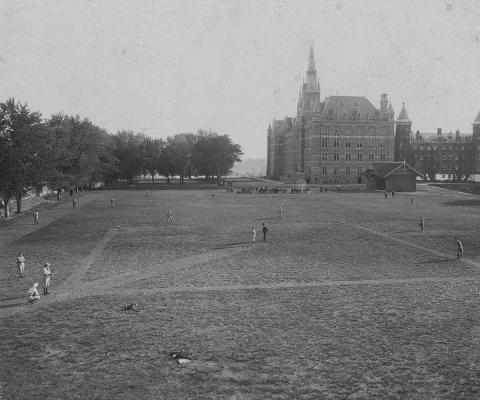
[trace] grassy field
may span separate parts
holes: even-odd
[[[25,215],[0,223],[0,355],[0,399],[480,399],[480,201],[475,196],[422,186],[416,194],[397,193],[394,199],[385,200],[382,193],[239,194],[218,192],[212,201],[209,191],[148,191],[101,191],[82,194],[76,209],[68,202],[40,209],[40,225],[34,227],[31,216]],[[26,292],[34,281],[41,282],[42,263],[49,261],[55,270],[50,293],[32,305],[26,304]],[[16,280],[15,254],[22,250],[26,258],[26,278]],[[455,260],[454,236],[461,238],[465,248],[464,261]],[[182,366],[170,357],[170,352],[183,350],[192,361]],[[138,302],[138,312],[122,311],[121,304]],[[175,208],[174,224],[166,224],[167,207]],[[261,222],[270,228],[267,243],[262,243]],[[419,215],[425,216],[426,231],[418,231]],[[258,232],[255,248],[250,243],[252,225]],[[287,211],[283,218],[276,214],[280,205]],[[110,198],[115,196],[115,208],[110,208]]]

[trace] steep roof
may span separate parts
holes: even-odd
[[[409,118],[405,108],[405,104],[403,102],[402,108],[399,115],[398,114],[397,122],[407,122],[411,123],[410,119]]]
[[[370,170],[370,175],[376,175],[382,178],[386,178],[394,172],[402,168],[407,169],[422,177],[423,175],[410,166],[404,162],[379,162],[377,163],[371,163],[367,171]]]
[[[389,113],[394,113],[394,109],[393,108],[392,103],[389,103],[388,110]]]
[[[478,113],[476,118],[473,123],[475,125],[480,124],[480,110],[479,113]]]
[[[338,118],[344,115],[350,116],[353,110],[357,111],[362,116],[369,115],[370,117],[374,116],[377,110],[369,100],[364,97],[358,96],[331,96],[325,99],[323,110],[320,117],[326,119],[337,116]]]

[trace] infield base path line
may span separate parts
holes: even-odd
[[[424,246],[409,242],[405,240],[397,238],[381,232],[372,229],[364,226],[350,223],[347,224],[358,229],[363,230],[368,232],[382,237],[408,246],[411,247],[416,248],[435,255],[444,258],[451,259],[451,256],[447,254],[425,247]],[[458,262],[462,262],[473,267],[480,268],[480,263],[474,261],[470,259],[463,258]]]

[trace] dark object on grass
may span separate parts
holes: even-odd
[[[137,307],[138,306],[137,303],[129,303],[131,304],[126,304],[122,306],[122,309],[126,311],[133,311],[138,312]]]

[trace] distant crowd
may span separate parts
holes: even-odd
[[[237,193],[267,193],[288,194],[286,193],[295,194],[310,193],[311,189],[308,187],[299,187],[295,186],[291,187],[275,186],[244,186],[235,188]]]

